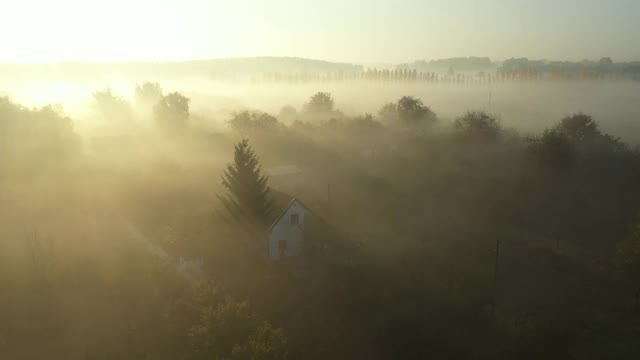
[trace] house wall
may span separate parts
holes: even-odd
[[[272,228],[268,238],[268,255],[271,260],[280,260],[279,243],[280,240],[287,240],[287,245],[285,255],[286,257],[303,255],[304,247],[304,230],[305,216],[309,211],[298,202],[294,201],[280,218],[276,224]],[[296,225],[291,225],[290,220],[292,214],[298,214],[300,222]]]

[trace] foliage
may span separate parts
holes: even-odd
[[[210,281],[197,283],[179,300],[179,311],[174,311],[171,316],[174,321],[181,324],[177,331],[188,333],[189,351],[193,353],[197,359],[223,358],[227,359],[254,359],[258,360],[285,359],[287,352],[287,339],[282,328],[273,328],[269,322],[262,319],[254,312],[246,301],[236,301],[221,291],[215,283]]]
[[[602,136],[597,123],[593,120],[591,116],[582,113],[579,113],[563,118],[559,124],[553,129],[559,134],[565,136],[572,144],[582,144],[592,142]]]
[[[363,116],[359,116],[354,118],[348,123],[351,128],[360,131],[364,131],[377,130],[382,129],[382,124],[374,119],[373,115],[367,113]]]
[[[139,136],[134,141],[152,148],[148,153],[126,152],[127,159],[114,165],[98,155],[66,171],[19,174],[0,171],[0,358],[140,359],[396,359],[452,358],[467,359],[558,359],[639,358],[637,311],[621,305],[638,288],[638,229],[621,244],[640,202],[640,155],[603,131],[592,118],[564,120],[530,140],[516,134],[510,138],[492,115],[475,112],[463,115],[454,127],[437,131],[394,131],[370,115],[317,119],[302,111],[293,125],[277,124],[280,136],[253,130],[250,140],[262,157],[305,169],[299,176],[267,180],[247,140],[235,145],[234,161],[226,168],[216,160],[230,158],[238,133],[211,133],[194,128],[176,150]],[[37,159],[36,164],[57,164],[67,156],[83,152],[68,145],[75,136],[71,120],[54,107],[28,109],[0,99],[0,158]],[[268,185],[303,199],[318,221],[304,223],[314,250],[290,262],[267,263],[247,254],[236,229],[264,228],[272,197],[285,203],[285,197]],[[179,259],[203,258],[203,283],[176,272],[175,262]],[[240,221],[231,223],[212,215],[209,193],[226,191],[222,204]],[[497,282],[492,277],[496,238],[501,242]],[[264,252],[263,232],[250,234],[255,247]],[[246,115],[251,128],[261,128],[260,113]],[[210,176],[224,172],[221,184],[211,184]],[[47,228],[36,235],[24,228],[36,225]],[[160,241],[164,229],[170,229],[171,243]],[[615,253],[620,272],[607,260]],[[389,114],[397,116],[397,104],[391,104]],[[391,123],[406,125],[398,116]]]
[[[202,309],[199,321],[191,330],[190,335],[192,339],[193,346],[200,355],[204,358],[229,358],[237,345],[247,341],[252,331],[256,326],[256,320],[254,315],[250,312],[248,303],[244,302],[233,302],[228,300],[217,304],[207,305]]]
[[[189,117],[189,107],[190,99],[177,92],[173,92],[161,98],[159,102],[154,106],[153,111],[154,118],[158,126],[165,131],[171,133],[183,131],[187,128]]]
[[[635,294],[636,307],[640,307],[640,223],[636,223],[632,233],[628,238],[617,245],[617,251],[616,262],[619,267],[631,281]]]
[[[285,105],[287,106],[282,107],[279,113],[277,118],[281,121],[287,123],[292,123],[298,120],[299,116],[297,111],[296,108],[290,105]]]
[[[234,359],[245,360],[284,360],[288,358],[287,343],[287,339],[282,328],[275,328],[269,323],[265,321],[257,327],[254,333],[250,336],[245,345],[236,345],[233,350],[232,354]]]
[[[268,179],[262,172],[257,156],[249,144],[248,140],[245,139],[235,145],[234,162],[228,165],[222,177],[222,183],[229,193],[226,197],[219,197],[226,209],[232,217],[246,224],[258,224],[265,226],[272,210],[272,201],[270,197],[270,190],[267,183]]]
[[[162,88],[159,83],[155,82],[144,82],[141,84],[136,84],[134,91],[134,97],[136,105],[146,108],[150,108],[161,100],[163,96],[163,92]]]
[[[381,119],[386,122],[391,123],[395,123],[398,119],[398,111],[397,104],[395,103],[387,103],[379,110],[378,114]]]
[[[279,126],[278,120],[274,117],[264,112],[252,111],[243,111],[241,112],[234,113],[228,123],[232,130],[236,131],[242,134],[251,134],[257,132],[267,132],[277,130]]]
[[[626,145],[616,138],[601,132],[596,121],[589,115],[579,113],[563,118],[556,126],[545,130],[540,138],[534,141],[531,148],[543,165],[557,172],[566,172],[577,166],[586,171],[601,171],[607,167],[616,166],[624,159],[627,151]]]
[[[456,131],[468,138],[478,139],[490,141],[495,141],[499,138],[501,131],[501,127],[498,119],[494,116],[482,111],[476,111],[472,112],[469,112],[463,116],[455,120],[453,126]]]
[[[397,102],[397,111],[399,120],[407,125],[428,124],[432,123],[436,121],[436,117],[429,107],[425,106],[421,100],[417,98],[409,96],[404,96]]]
[[[559,131],[546,129],[540,139],[536,151],[540,161],[543,165],[548,167],[555,172],[563,172],[571,169],[574,163],[576,157],[574,146],[568,138]]]
[[[129,122],[134,118],[130,104],[123,98],[114,92],[110,87],[107,87],[102,90],[97,91],[93,93],[94,102],[98,112],[103,121],[107,121],[112,123],[125,123]]]
[[[309,102],[304,105],[304,111],[307,113],[319,115],[329,115],[333,113],[334,109],[334,101],[330,93],[326,92],[318,92],[311,97]]]
[[[64,115],[61,108],[50,105],[38,108],[29,109],[14,103],[8,99],[0,97],[0,161],[0,166],[12,163],[23,166],[48,166],[63,163],[79,151],[80,147],[80,140],[75,132],[72,120]]]

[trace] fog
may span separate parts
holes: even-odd
[[[91,111],[92,93],[107,86],[129,101],[133,99],[134,84],[146,81],[158,81],[164,88],[180,91],[191,99],[194,113],[208,114],[210,125],[224,127],[224,123],[232,112],[247,109],[258,109],[276,115],[282,106],[291,105],[299,109],[308,99],[310,95],[320,90],[330,92],[336,100],[336,106],[350,116],[368,113],[375,114],[383,104],[409,94],[420,98],[444,119],[451,121],[469,109],[484,110],[500,115],[504,125],[525,132],[539,132],[550,126],[558,119],[576,112],[589,113],[599,120],[601,127],[609,133],[634,144],[639,141],[638,103],[640,103],[640,83],[629,81],[607,82],[559,82],[492,84],[396,84],[361,82],[347,83],[275,84],[265,84],[212,81],[208,80],[172,80],[113,77],[85,83],[73,83],[61,81],[5,84],[3,94],[26,106],[40,106],[48,104],[62,104],[66,112],[78,120],[78,125],[91,124],[92,116]]]
[[[192,64],[67,64],[54,70],[34,65],[27,71],[13,69],[1,86],[0,107],[0,359],[355,359],[638,358],[640,236],[637,223],[640,200],[640,118],[640,84],[633,73],[615,72],[609,58],[586,70],[564,73],[498,70],[435,74],[414,69],[367,69],[354,65],[284,59],[285,68],[296,66],[294,75],[283,75],[272,58],[270,68],[251,67],[251,71],[207,72]]]

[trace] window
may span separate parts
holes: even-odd
[[[299,215],[297,214],[291,214],[290,219],[290,223],[291,225],[295,225],[299,224]]]

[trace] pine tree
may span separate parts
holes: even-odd
[[[258,159],[254,151],[249,144],[248,140],[244,139],[235,146],[234,162],[228,165],[222,177],[222,184],[228,191],[227,197],[219,197],[230,215],[236,220],[243,223],[252,225],[265,226],[267,222],[273,206],[270,194],[270,190],[267,184],[268,178],[262,174]]]

